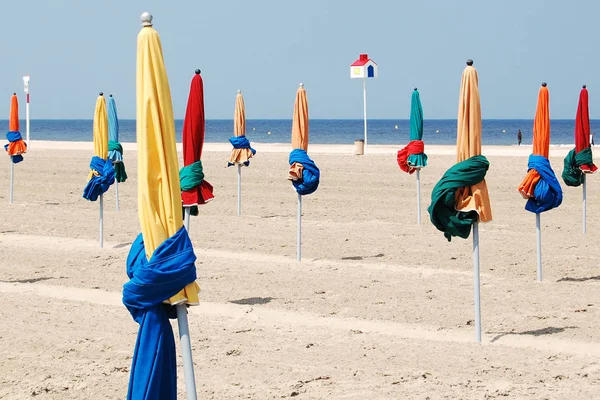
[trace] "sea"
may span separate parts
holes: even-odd
[[[71,141],[92,141],[93,120],[78,120],[36,119],[30,121],[30,140]],[[309,130],[310,143],[319,144],[353,144],[355,140],[364,138],[364,124],[362,119],[310,119]],[[532,136],[533,120],[503,119],[482,120],[482,144],[487,145],[513,145],[517,143],[517,132],[520,128],[523,135],[523,144],[532,144]],[[246,121],[246,135],[253,143],[290,143],[292,122],[288,119],[256,119]],[[409,120],[373,119],[368,121],[368,143],[386,145],[395,144],[402,145],[408,142],[410,129]],[[426,144],[456,144],[456,120],[448,119],[424,120],[424,132],[423,139]],[[206,120],[205,142],[227,143],[233,132],[233,120]],[[574,120],[551,120],[551,145],[574,144]],[[119,142],[136,142],[135,120],[119,120]],[[177,142],[181,141],[183,120],[176,120],[176,128]],[[600,133],[600,120],[591,120],[591,131]],[[21,133],[25,138],[25,121],[21,121]],[[8,121],[0,120],[1,125],[8,127]]]

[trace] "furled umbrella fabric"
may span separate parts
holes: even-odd
[[[198,215],[198,205],[205,204],[214,198],[212,185],[203,179],[205,176],[201,159],[204,141],[205,131],[204,97],[203,86],[203,81],[199,70],[195,70],[197,71],[192,79],[184,121],[183,132],[183,156],[184,166],[180,171],[182,206],[190,208],[191,215]]]
[[[12,162],[16,164],[24,160],[22,155],[27,151],[27,145],[22,138],[20,131],[20,126],[18,110],[18,99],[15,92],[11,99],[9,122],[9,130],[6,135],[6,137],[9,143],[4,146],[7,153],[11,158]]]
[[[112,95],[110,95],[108,103],[108,158],[113,164],[115,171],[115,180],[120,183],[126,181],[127,176],[123,159],[123,150],[122,146],[119,142],[119,123],[117,113],[116,103]]]
[[[485,157],[481,155],[481,112],[478,85],[478,78],[477,71],[472,65],[468,65],[462,75],[459,103],[457,130],[457,164],[448,170],[434,188],[432,192],[432,202],[428,209],[432,223],[439,229],[450,242],[453,235],[465,238],[469,236],[471,225],[476,222],[487,222],[492,220],[492,212],[486,183],[484,178],[489,167],[489,163]]]
[[[94,154],[90,163],[90,172],[88,176],[88,182],[83,193],[83,197],[90,201],[96,201],[100,195],[106,192],[115,180],[115,172],[112,163],[108,158],[108,119],[105,99],[101,93],[97,98],[94,116],[93,129]]]
[[[598,168],[593,162],[592,152],[589,139],[590,131],[588,100],[588,91],[584,85],[580,93],[575,124],[574,136],[575,138],[575,149],[570,151],[564,160],[564,169],[562,175],[564,182],[569,186],[577,187],[583,183],[584,173],[592,173],[596,172]]]
[[[173,111],[169,85],[164,65],[161,42],[158,33],[152,28],[150,15],[144,14],[144,26],[137,38],[137,61],[136,94],[137,104],[136,123],[138,150],[138,211],[142,232],[133,243],[127,262],[127,273],[130,279],[123,287],[123,302],[140,326],[134,352],[127,399],[173,400],[177,398],[176,379],[176,357],[173,333],[169,319],[175,316],[173,304],[186,302],[197,305],[199,288],[196,282],[195,256],[187,232],[183,227]]]
[[[548,159],[549,154],[550,134],[549,91],[544,83],[539,92],[536,112],[533,129],[533,154],[530,155],[528,163],[528,172],[524,179],[518,187],[519,192],[528,200],[525,207],[526,210],[537,214],[559,206],[562,201],[562,190]]]
[[[419,169],[427,166],[427,156],[424,152],[424,144],[422,140],[423,132],[423,111],[418,90],[415,88],[412,95],[411,100],[410,127],[410,142],[402,149],[397,152],[397,161],[401,170],[410,174],[414,173],[416,169]]]
[[[252,148],[250,142],[246,137],[246,121],[244,99],[240,91],[236,96],[236,101],[234,113],[234,136],[229,139],[229,140],[233,147],[232,152],[228,161],[228,167],[239,164],[249,167],[250,159],[256,154],[256,150]]]
[[[320,179],[320,172],[314,161],[311,160],[307,153],[309,136],[308,106],[307,102],[306,91],[302,85],[297,91],[294,107],[292,131],[292,151],[289,157],[289,162],[290,168],[288,176],[298,194],[303,195],[307,195],[316,191],[318,187]]]

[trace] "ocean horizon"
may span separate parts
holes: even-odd
[[[92,141],[93,119],[31,119],[30,124],[30,139],[35,140],[64,141]],[[311,119],[309,125],[310,144],[353,144],[355,140],[364,138],[363,119]],[[517,132],[520,128],[523,135],[523,144],[532,144],[533,119],[483,119],[482,124],[482,145],[511,145],[517,143]],[[368,131],[368,143],[386,145],[396,144],[400,146],[409,142],[410,123],[409,119],[369,119],[367,123]],[[291,140],[292,119],[247,119],[246,124],[246,135],[250,141],[261,143],[285,143]],[[423,141],[427,144],[453,145],[456,141],[456,119],[426,119],[424,123]],[[206,121],[205,142],[226,143],[233,134],[233,119],[212,119]],[[551,145],[574,144],[574,119],[556,119],[551,121]],[[120,119],[119,141],[124,142],[135,142],[135,119]],[[180,143],[183,119],[175,120],[177,141]],[[590,120],[591,132],[600,131],[600,120]],[[25,138],[25,121],[21,119],[21,133]],[[0,120],[0,124],[8,125],[8,120]]]

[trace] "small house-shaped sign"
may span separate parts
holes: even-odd
[[[377,64],[373,60],[369,59],[367,54],[360,54],[360,58],[350,65],[350,72],[351,78],[377,78]]]

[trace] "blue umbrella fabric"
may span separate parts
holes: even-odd
[[[123,150],[122,146],[119,142],[119,123],[117,113],[117,109],[115,100],[111,94],[108,103],[108,158],[113,164],[115,171],[115,178],[118,183],[125,182],[127,178],[125,167],[123,160]]]

